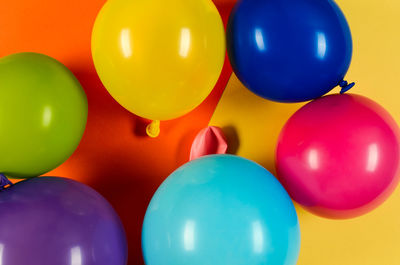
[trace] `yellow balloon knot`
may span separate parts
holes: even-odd
[[[154,138],[158,137],[158,136],[160,132],[160,121],[158,120],[153,120],[146,128],[146,132],[149,137]]]

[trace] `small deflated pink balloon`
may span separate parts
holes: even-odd
[[[371,211],[387,199],[396,187],[399,179],[400,167],[400,130],[389,113],[376,103],[369,99],[358,95],[350,94],[343,95],[331,95],[316,100],[309,103],[296,112],[287,122],[280,135],[276,155],[276,163],[278,175],[280,180],[294,200],[313,213],[328,218],[342,219],[356,217]]]
[[[200,131],[197,135],[192,145],[190,155],[190,161],[198,158],[202,156],[214,154],[226,154],[228,146],[227,140],[223,132],[219,127],[213,126],[208,126]]]

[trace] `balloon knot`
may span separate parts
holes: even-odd
[[[13,185],[11,181],[3,174],[0,174],[0,191],[5,189],[12,185]]]
[[[350,89],[354,87],[355,83],[356,82],[353,82],[349,84],[347,81],[343,80],[339,82],[339,86],[342,88],[340,92],[340,94],[343,94],[350,90]]]
[[[146,128],[146,132],[149,137],[154,138],[158,137],[158,136],[160,132],[160,121],[158,120],[153,120]]]

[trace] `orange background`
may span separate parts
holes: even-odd
[[[187,161],[191,143],[198,131],[210,123],[223,127],[230,141],[230,152],[250,158],[273,170],[273,152],[278,134],[285,121],[300,105],[274,103],[254,96],[233,77],[217,108],[218,101],[231,74],[231,69],[227,60],[219,82],[212,94],[199,108],[182,118],[162,123],[160,137],[152,140],[144,135],[147,122],[122,109],[111,97],[99,81],[92,62],[90,48],[91,31],[96,15],[106,0],[0,0],[0,57],[22,51],[42,52],[59,60],[72,70],[81,82],[87,94],[89,103],[89,113],[87,129],[80,146],[72,157],[59,168],[48,174],[72,178],[92,186],[109,200],[120,215],[126,229],[129,243],[129,265],[142,264],[140,241],[142,220],[149,201],[160,183],[177,167]],[[298,208],[302,234],[302,245],[299,264],[334,265],[338,264],[353,265],[399,264],[400,230],[400,189],[397,189],[388,201],[371,213],[359,218],[343,221],[333,221],[316,217]],[[398,49],[400,42],[398,31],[400,2],[396,0],[375,1],[336,0],[346,15],[352,30],[354,45],[353,61],[347,79],[358,83],[352,91],[369,97],[381,104],[400,122],[400,111],[398,86],[400,53]],[[214,0],[226,24],[228,16],[235,0]],[[258,139],[273,139],[261,143]],[[215,107],[216,111],[211,120]]]
[[[145,127],[148,122],[137,117],[122,108],[108,93],[102,85],[95,71],[91,57],[90,44],[92,27],[97,14],[106,0],[22,0],[12,1],[0,0],[0,57],[14,53],[26,51],[44,53],[61,61],[77,76],[86,92],[89,104],[88,124],[82,142],[73,156],[61,166],[47,175],[61,176],[76,179],[93,187],[109,200],[120,216],[126,229],[129,246],[129,265],[142,264],[142,260],[140,243],[142,222],[146,208],[153,194],[161,182],[175,169],[188,160],[191,143],[199,130],[207,126],[215,107],[230,76],[231,69],[227,60],[219,81],[213,92],[199,108],[180,119],[162,123],[160,136],[154,140],[145,136]],[[216,1],[215,2],[222,15],[225,25],[234,1]]]

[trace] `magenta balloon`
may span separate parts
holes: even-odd
[[[279,138],[276,155],[277,170],[279,178],[293,199],[313,213],[328,218],[342,219],[356,217],[371,211],[388,198],[398,184],[400,169],[400,130],[389,113],[376,103],[369,99],[358,95],[347,94],[326,96],[309,103],[296,112],[288,121],[282,131]]]

